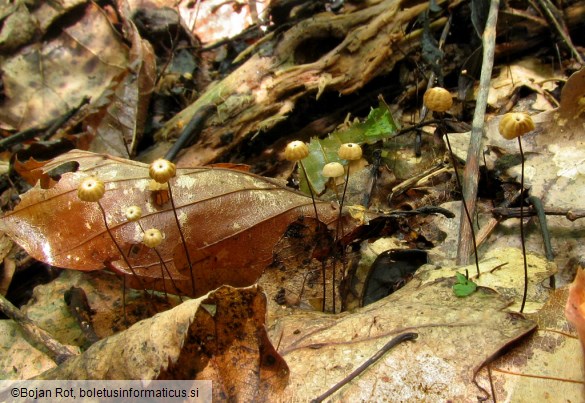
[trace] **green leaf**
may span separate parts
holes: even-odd
[[[472,281],[468,279],[461,273],[456,273],[457,282],[453,286],[453,291],[457,297],[465,297],[471,294],[476,291],[477,285]]]
[[[346,165],[346,160],[340,160],[337,153],[340,145],[348,142],[362,144],[371,144],[391,137],[397,130],[397,126],[394,121],[388,106],[381,98],[377,108],[372,108],[368,116],[364,122],[354,123],[350,127],[335,131],[324,139],[313,137],[308,145],[309,147],[309,156],[302,161],[308,178],[308,182],[301,170],[299,174],[301,190],[308,194],[308,183],[310,183],[312,188],[317,194],[321,194],[325,188],[327,179],[322,176],[321,172],[324,165],[330,162],[339,162]]]

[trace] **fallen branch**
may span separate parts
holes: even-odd
[[[485,114],[490,86],[491,76],[493,67],[496,35],[496,26],[498,14],[499,0],[491,0],[490,8],[483,35],[483,60],[475,111],[472,125],[471,136],[463,178],[463,200],[471,217],[475,215],[479,175],[479,161],[482,148],[482,140],[485,124]],[[468,265],[470,256],[473,249],[472,231],[463,206],[462,205],[457,258],[457,265]]]

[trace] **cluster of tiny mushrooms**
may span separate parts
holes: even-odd
[[[186,244],[175,209],[171,188],[168,181],[176,175],[176,165],[166,159],[158,159],[150,164],[149,173],[152,180],[158,184],[159,188],[167,191],[172,207],[190,269],[193,290],[195,289],[192,265]],[[524,113],[512,112],[504,115],[501,119],[499,125],[499,131],[503,138],[510,140],[517,138],[522,162],[521,173],[521,192],[524,187],[524,158],[520,137],[534,129],[534,122],[530,116]],[[105,210],[100,202],[105,193],[105,183],[97,177],[88,177],[82,180],[78,188],[78,197],[81,201],[97,203],[104,219],[105,228],[131,272],[139,279],[112,233],[107,222]],[[346,170],[340,162],[329,162],[322,168],[322,175],[329,180],[335,192],[339,205],[339,217],[337,225],[336,239],[339,238],[342,209],[349,179],[351,163]],[[161,244],[165,235],[157,228],[144,229],[140,223],[142,212],[140,206],[132,205],[125,210],[126,219],[130,222],[137,222],[143,234],[142,241],[144,245],[155,250],[161,262],[161,271],[164,279],[163,267],[168,271],[161,256],[156,248]],[[306,179],[314,208],[315,218],[319,221],[314,194],[304,166],[302,160],[309,155],[309,146],[303,141],[296,140],[288,143],[284,152],[285,159],[292,162],[298,163]],[[451,95],[446,89],[439,87],[433,87],[426,91],[422,101],[429,111],[441,114],[449,110],[453,103]],[[362,147],[356,143],[346,143],[341,145],[338,151],[339,158],[349,162],[361,159],[362,155]],[[527,266],[524,242],[523,215],[523,202],[520,202],[520,230],[524,260],[524,273],[525,277],[524,294],[520,313],[524,308],[527,290]],[[346,174],[344,189],[340,199],[336,179],[341,177]],[[323,277],[323,285],[325,294],[325,276]],[[324,296],[323,307],[325,306],[325,295]],[[478,276],[480,275],[478,266]]]
[[[152,188],[159,190],[163,189],[167,191],[172,207],[190,269],[191,275],[192,289],[195,290],[194,279],[190,257],[177,215],[171,189],[169,182],[176,174],[176,165],[169,161],[164,159],[158,159],[150,164],[149,171],[149,176],[156,183]],[[105,210],[100,202],[105,193],[105,185],[103,181],[95,177],[87,177],[80,182],[77,194],[80,200],[86,202],[96,202],[102,214],[106,230],[129,269],[136,278],[140,281],[140,277],[137,276],[131,264],[113,235],[107,221]],[[137,222],[142,232],[142,241],[144,245],[154,250],[160,261],[162,278],[165,278],[163,270],[166,270],[176,290],[178,290],[169,271],[160,254],[156,248],[161,244],[164,238],[164,234],[157,228],[144,229],[139,221],[142,215],[142,210],[140,206],[134,205],[125,208],[125,213],[126,219],[130,222]]]

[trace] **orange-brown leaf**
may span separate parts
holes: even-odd
[[[21,196],[21,203],[3,218],[2,228],[35,258],[56,266],[79,270],[97,270],[107,266],[127,276],[133,286],[169,291],[194,296],[201,295],[224,284],[243,286],[253,284],[273,258],[273,248],[290,224],[301,218],[314,223],[314,209],[310,197],[283,186],[277,181],[240,171],[218,168],[177,169],[177,175],[170,184],[178,216],[193,265],[196,290],[192,290],[190,272],[170,201],[160,206],[154,200],[154,192],[149,189],[148,166],[142,163],[78,150],[74,150],[48,162],[41,168],[44,173],[66,163],[76,162],[79,166],[78,171],[62,174],[58,183],[49,189],[42,189],[39,184]],[[107,231],[98,204],[80,201],[77,196],[77,188],[82,179],[93,175],[105,182],[106,192],[100,202],[104,209],[112,234],[132,265],[132,270],[127,266]],[[164,233],[165,238],[158,249],[173,279],[163,270],[156,252],[141,244],[142,230],[139,223],[143,229],[157,228]],[[338,206],[318,201],[317,206],[320,221],[333,228],[339,213]],[[125,217],[125,209],[132,205],[140,206],[143,213],[139,222],[128,222]],[[132,275],[133,270],[139,278]]]
[[[569,295],[565,309],[565,315],[569,321],[575,326],[585,352],[585,270],[578,268],[575,279],[569,288]]]

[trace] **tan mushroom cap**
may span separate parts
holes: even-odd
[[[327,178],[334,178],[338,177],[343,176],[343,175],[345,171],[343,165],[338,162],[330,162],[323,167],[322,171],[322,175]]]

